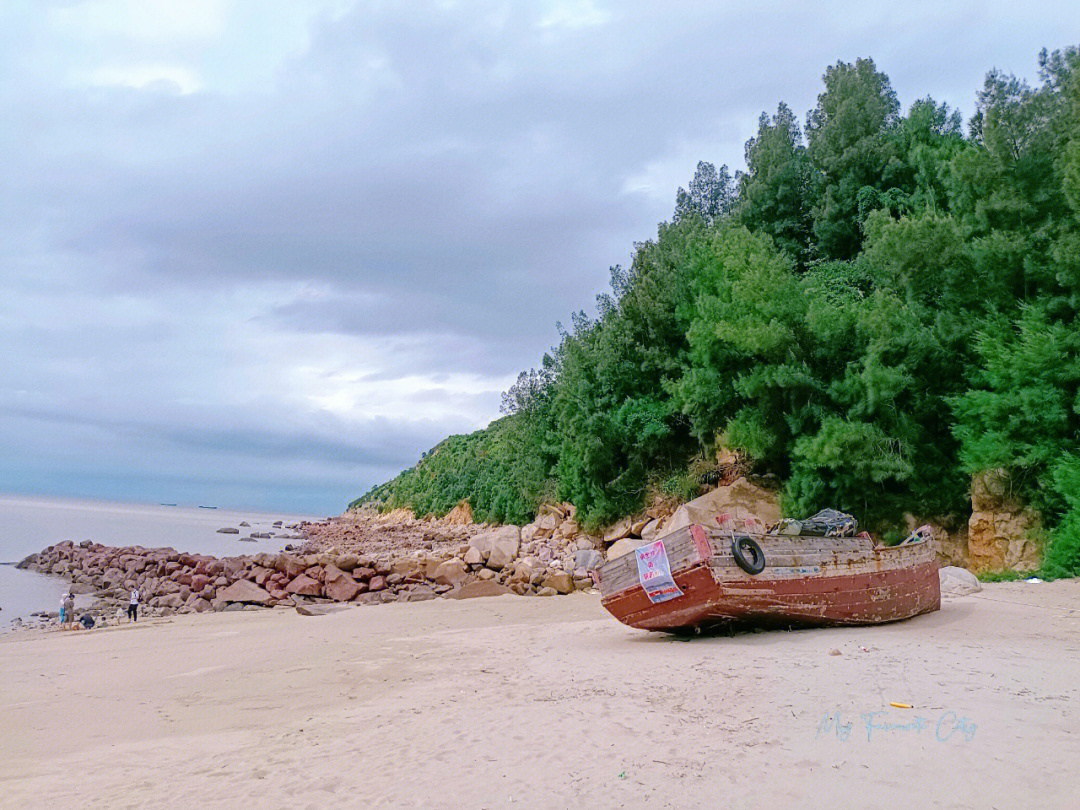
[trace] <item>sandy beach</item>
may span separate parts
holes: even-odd
[[[623,628],[603,612],[594,594],[553,599],[506,597],[355,608],[325,617],[302,617],[288,610],[181,616],[90,632],[27,632],[0,639],[0,806],[93,808],[202,807],[318,808],[371,806],[420,808],[691,807],[1075,807],[1076,762],[1080,762],[1080,582],[990,584],[978,595],[947,601],[938,613],[883,627],[717,635],[687,641]]]

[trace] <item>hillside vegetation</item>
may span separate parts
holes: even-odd
[[[586,525],[604,524],[641,507],[651,488],[692,497],[698,482],[687,466],[722,446],[739,451],[781,482],[784,510],[800,515],[829,505],[852,511],[872,525],[885,526],[908,510],[923,515],[965,514],[972,473],[1003,466],[1021,497],[1040,511],[1051,533],[1045,569],[1059,575],[1080,569],[1080,57],[1073,48],[1040,55],[1040,83],[1035,87],[996,70],[987,75],[970,122],[928,96],[903,112],[888,78],[868,59],[827,67],[820,96],[802,128],[787,105],[762,116],[745,149],[745,174],[701,163],[687,190],[679,189],[673,219],[660,224],[656,239],[637,245],[630,266],[611,268],[611,291],[598,297],[596,318],[577,312],[557,345],[504,395],[504,417],[478,433],[446,439],[415,466],[356,501],[441,514],[468,498],[478,520],[526,521],[545,496],[572,501]]]

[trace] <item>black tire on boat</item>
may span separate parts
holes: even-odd
[[[743,536],[732,539],[731,550],[734,558],[738,566],[748,574],[753,575],[761,573],[766,565],[765,556],[759,544],[752,538]],[[749,551],[750,559],[746,558]]]

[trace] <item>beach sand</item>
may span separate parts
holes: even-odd
[[[979,595],[946,602],[940,613],[875,628],[750,633],[683,640],[623,628],[602,611],[597,596],[449,600],[359,608],[316,618],[282,610],[184,616],[89,632],[19,633],[0,639],[0,805],[4,808],[325,808],[330,807],[489,808],[740,808],[803,807],[1076,808],[1080,799],[1080,581],[1033,585],[1014,583],[989,586]]]

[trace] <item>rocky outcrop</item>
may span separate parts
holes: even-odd
[[[970,566],[976,572],[997,570],[1034,571],[1041,566],[1043,545],[1041,522],[1037,513],[1023,505],[1013,492],[1009,475],[1003,470],[994,468],[972,477],[972,512],[968,525],[968,558]]]

